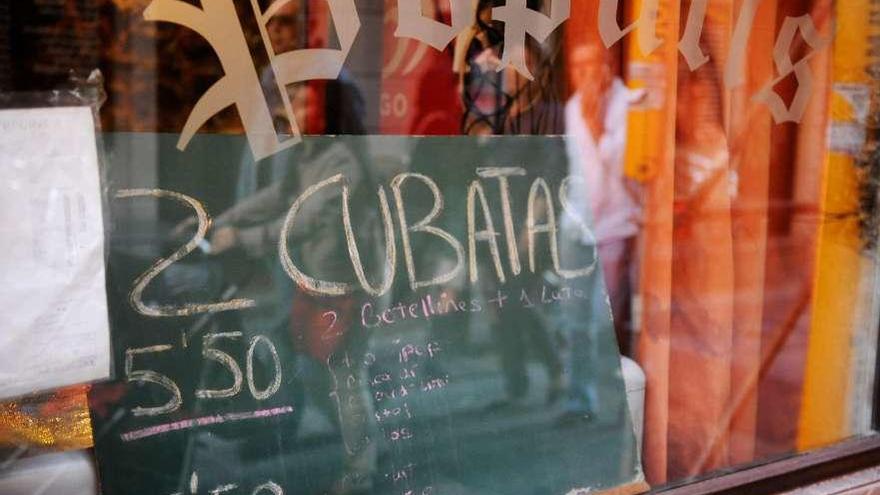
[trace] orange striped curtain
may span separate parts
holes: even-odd
[[[676,103],[679,59],[675,41],[678,37],[680,16],[678,0],[665,0],[660,3],[657,37],[664,42],[653,54],[644,54],[630,37],[627,41],[627,81],[630,86],[645,88],[649,97],[659,98],[657,107],[630,112],[628,133],[627,170],[640,171],[645,179],[645,191],[641,265],[639,284],[642,303],[641,340],[639,344],[639,361],[647,377],[643,452],[645,473],[649,483],[656,484],[666,481],[670,463],[667,453],[670,448],[670,423],[672,411],[669,406],[671,393],[670,368],[672,328],[671,320],[673,217]],[[629,3],[627,14],[632,20],[640,13],[641,1]]]
[[[663,63],[664,105],[648,119],[638,110],[631,112],[629,155],[651,160],[652,173],[647,175],[641,267],[642,328],[638,359],[648,378],[644,462],[649,481],[656,485],[796,450],[806,365],[820,217],[828,116],[830,55],[827,50],[812,56],[813,95],[800,124],[774,124],[767,105],[751,97],[777,76],[772,56],[779,28],[785,17],[809,13],[822,36],[831,37],[832,0],[757,2],[714,0],[707,4],[700,45],[710,61],[692,72],[676,51],[678,38],[697,1],[661,2],[659,25],[665,44],[651,55],[640,54],[633,41],[628,41],[627,60],[630,87],[644,86],[635,67],[650,63]],[[744,75],[741,85],[726,86],[724,74],[738,18],[747,4],[756,8],[742,66],[733,69]],[[789,100],[798,84],[793,78],[782,81],[775,89]],[[635,0],[627,10],[630,23],[638,15],[641,4]],[[796,41],[793,61],[812,49]]]

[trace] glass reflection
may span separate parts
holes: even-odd
[[[169,414],[134,417],[134,404],[162,404],[167,391],[150,384],[128,384],[122,398],[107,395],[111,406],[95,420],[105,428],[96,440],[108,489],[155,492],[157,478],[168,493],[187,488],[195,472],[201,487],[274,481],[288,493],[564,493],[574,487],[598,484],[611,487],[636,481],[640,473],[602,278],[587,222],[568,200],[574,192],[563,138],[428,139],[335,137],[306,139],[299,147],[255,166],[278,166],[285,172],[218,214],[201,251],[167,268],[145,299],[149,305],[247,297],[256,300],[256,308],[158,322],[137,314],[124,303],[132,278],[151,258],[131,259],[123,246],[135,241],[118,216],[111,265],[122,269],[115,272],[118,325],[117,354],[153,338],[183,340],[188,343],[135,364],[165,373],[181,388],[182,406]],[[219,174],[230,174],[245,145],[240,136],[200,136],[186,158],[173,150],[173,136],[159,136],[160,156],[180,165],[210,160]],[[192,236],[192,221],[183,220],[166,230],[154,256]],[[116,134],[107,136],[119,155],[150,135]],[[527,167],[478,167],[501,158],[531,165]],[[198,192],[210,212],[214,199],[205,188]],[[390,259],[383,239],[390,237],[397,253]],[[117,459],[141,459],[137,468]],[[290,265],[280,262],[279,241]],[[160,447],[164,456],[147,454]],[[366,279],[356,276],[360,264]],[[140,198],[140,208],[153,200]]]

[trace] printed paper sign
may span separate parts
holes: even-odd
[[[0,338],[0,399],[109,377],[109,331],[105,287],[103,222],[99,172],[92,115],[88,107],[0,111],[0,156],[4,162],[0,169],[0,237],[3,241],[3,256],[0,267],[3,283],[0,287],[0,309],[4,322]]]

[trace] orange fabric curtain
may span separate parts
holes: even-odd
[[[806,351],[813,259],[815,255],[827,115],[829,54],[820,52],[810,62],[814,78],[811,102],[800,125],[775,125],[766,104],[751,97],[776,76],[772,55],[779,28],[784,17],[810,13],[819,31],[829,37],[831,0],[808,2],[758,2],[743,64],[744,84],[730,88],[723,83],[730,41],[746,0],[709,1],[700,46],[711,60],[693,72],[676,52],[677,63],[666,63],[664,74],[675,94],[667,95],[667,116],[674,121],[675,135],[661,134],[655,142],[675,158],[661,162],[656,175],[647,182],[641,285],[643,313],[639,360],[648,376],[644,460],[649,482],[656,485],[794,450]],[[682,29],[694,2],[682,2],[676,32]],[[791,96],[798,85],[792,78],[781,83],[776,91]],[[629,50],[627,64],[644,63],[643,58]],[[810,48],[796,43],[794,61]],[[629,153],[645,153],[632,148],[646,142],[642,139],[631,143]],[[661,5],[661,16],[674,15],[667,5]],[[630,8],[632,20],[639,10]]]
[[[725,127],[726,94],[722,85],[726,48],[732,25],[729,2],[709,2],[702,39],[711,60],[697,70],[679,69],[675,159],[674,170],[675,194],[674,201],[671,311],[669,420],[668,477],[679,479],[694,475],[704,467],[710,469],[726,465],[727,433],[723,421],[731,388],[730,376],[733,338],[733,291],[734,277],[731,220],[731,173]]]
[[[799,124],[774,125],[770,190],[769,242],[766,267],[767,273],[761,376],[759,390],[757,457],[766,457],[795,451],[810,325],[812,315],[811,300],[818,231],[822,220],[819,216],[823,175],[823,166],[827,152],[828,103],[830,95],[830,50],[819,51],[811,63],[813,78],[813,94],[804,116]],[[833,0],[816,0],[807,3],[790,0],[778,3],[777,30],[784,16],[810,15],[823,37],[831,38]],[[791,79],[776,90],[790,99],[797,87]],[[795,57],[804,55],[809,49],[801,42],[795,48]]]
[[[731,378],[731,395],[723,424],[729,421],[730,427],[729,461],[733,464],[748,463],[755,457],[758,401],[757,383],[760,375],[761,361],[761,339],[763,324],[766,274],[767,232],[769,209],[769,179],[772,120],[769,109],[750,98],[774,76],[771,55],[775,36],[776,2],[762,2],[756,9],[751,38],[746,49],[745,83],[731,92],[730,99],[729,135],[731,168],[737,175],[738,189],[732,204],[732,228],[734,272],[734,309]],[[743,0],[738,0],[733,6],[736,12],[742,12]]]
[[[627,81],[630,86],[643,87],[661,102],[657,108],[631,112],[628,133],[628,168],[645,171],[648,178],[645,184],[644,218],[640,280],[639,284],[643,309],[639,361],[647,377],[643,453],[646,477],[650,484],[663,483],[667,478],[669,441],[670,399],[671,321],[672,262],[675,132],[678,65],[679,58],[676,46],[680,16],[678,0],[664,0],[659,3],[658,37],[665,42],[651,55],[642,54],[633,39],[627,39]],[[641,2],[630,3],[627,18],[634,19],[640,12]],[[639,77],[642,72],[649,74],[654,70],[660,77]]]

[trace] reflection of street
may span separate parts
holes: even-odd
[[[111,413],[98,419],[97,447],[107,485],[118,493],[204,493],[229,484],[245,494],[271,481],[288,495],[566,493],[579,486],[610,487],[631,482],[639,473],[599,263],[592,248],[573,241],[584,227],[564,222],[564,142],[560,139],[506,138],[488,141],[447,138],[407,140],[339,137],[313,140],[278,160],[291,166],[230,208],[205,200],[206,209],[215,213],[208,247],[173,264],[143,294],[148,305],[223,301],[230,297],[253,299],[256,307],[171,321],[141,318],[126,305],[127,289],[161,252],[135,257],[113,250],[117,326],[123,329],[116,352],[162,345],[169,351],[137,358],[135,370],[152,370],[176,380],[183,398],[180,410],[147,419],[123,415],[137,407],[157,407],[169,401],[166,389],[153,383],[126,383],[126,397],[110,404],[124,412],[118,422]],[[321,296],[294,290],[279,254],[279,224],[303,189],[325,182],[336,173],[349,180],[315,192],[297,213],[284,247],[290,261],[311,277],[352,287],[351,295]],[[384,263],[398,271],[383,272],[383,216],[375,195],[380,186],[394,193],[395,226],[412,235],[412,244],[398,243],[398,254],[411,250],[411,267],[403,254]],[[483,169],[449,169],[448,164],[482,164],[499,149],[522,162],[548,164],[509,179],[509,191]],[[243,139],[212,136],[193,144],[237,164]],[[471,258],[479,268],[471,284],[463,267],[459,279],[413,289],[414,282],[449,272]],[[346,236],[351,234],[370,284],[390,281],[380,296],[361,290]],[[373,174],[371,151],[381,150],[384,157],[412,156],[411,166],[389,167]],[[414,181],[401,193],[394,189],[396,175],[418,173],[436,183],[437,195]],[[451,242],[420,230],[419,220],[449,234],[469,256],[458,258]],[[482,185],[488,207],[467,202],[467,192]],[[154,434],[120,442],[120,434],[141,430]],[[231,232],[232,244],[221,250],[220,230]],[[493,221],[498,248],[484,239]],[[121,234],[116,238],[142,247],[141,238]],[[156,229],[158,241],[176,228],[166,225]],[[193,473],[198,473],[199,492],[187,489]],[[442,217],[428,219],[443,197]],[[161,139],[162,150],[173,150],[174,140]],[[124,457],[138,458],[138,466],[119,463]],[[230,397],[213,397],[199,391],[230,393]],[[238,390],[236,369],[246,378]],[[469,205],[475,222],[467,224]]]
[[[515,407],[500,409],[490,407],[505,397],[505,385],[498,359],[490,346],[492,342],[489,327],[472,329],[477,350],[465,355],[432,342],[423,325],[406,323],[372,331],[371,353],[375,360],[369,368],[367,384],[372,393],[378,428],[379,461],[378,478],[371,493],[422,493],[425,488],[432,487],[433,493],[470,494],[565,493],[576,486],[577,480],[606,478],[611,472],[625,473],[628,454],[608,447],[633,444],[627,428],[622,428],[622,410],[604,410],[597,420],[561,425],[557,421],[564,408],[562,404],[547,405],[546,390],[550,384],[545,370],[536,362],[529,362],[526,368],[530,385],[528,393]],[[333,427],[315,407],[306,404],[296,442],[284,462],[305,475],[309,490],[302,483],[290,493],[317,493],[314,489],[333,483],[341,466],[340,445]],[[596,383],[604,396],[612,396],[617,382]],[[556,480],[553,485],[536,488],[535,480]],[[626,439],[609,440],[616,435],[629,435]],[[412,354],[411,349],[423,349],[422,355]],[[433,358],[426,351],[435,345]]]

